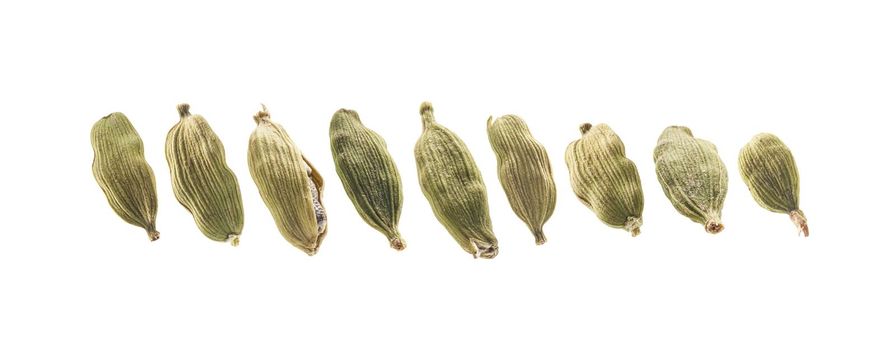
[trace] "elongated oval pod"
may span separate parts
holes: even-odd
[[[243,226],[243,208],[237,178],[226,163],[223,145],[204,117],[190,113],[188,104],[180,104],[177,108],[181,120],[168,132],[165,148],[166,158],[169,165],[175,197],[192,214],[199,229],[207,237],[216,241],[230,241],[232,245],[237,246]]]
[[[798,170],[793,155],[787,146],[777,136],[766,133],[761,133],[752,138],[750,142],[743,147],[739,155],[739,162],[740,174],[747,185],[754,199],[764,208],[773,212],[789,214],[790,218],[804,236],[808,237],[809,231],[806,218],[799,206],[800,183]]]
[[[639,173],[634,163],[626,157],[624,145],[619,137],[605,124],[599,124],[593,128],[588,122],[580,126],[582,137],[568,145],[565,156],[573,189],[580,201],[593,211],[602,222],[614,228],[621,228],[631,233],[632,237],[639,235],[642,222],[642,215],[644,202]]]
[[[494,258],[498,252],[497,240],[493,234],[485,186],[480,173],[468,149],[458,136],[434,120],[432,104],[424,102],[420,108],[423,124],[423,131],[415,146],[415,155],[419,181],[422,191],[429,202],[436,217],[464,250],[475,257]]]
[[[95,179],[105,195],[109,204],[118,216],[128,223],[145,229],[150,240],[155,242],[159,237],[159,233],[156,229],[157,197],[154,174],[145,159],[143,143],[137,132],[124,114],[116,112],[102,118],[94,124],[91,130],[91,142],[94,153],[92,168]]]
[[[727,192],[728,182],[727,170],[718,154],[715,146],[708,141],[695,138],[689,128],[681,126],[670,126],[663,131],[654,150],[654,158],[658,179],[666,195],[678,212],[695,222],[703,224],[707,232],[714,234],[721,232],[724,228],[721,222],[721,212]]]
[[[538,245],[544,244],[546,240],[543,230],[543,226],[553,213],[556,202],[556,189],[548,156],[544,146],[534,138],[524,120],[516,115],[505,115],[493,121],[491,116],[487,122],[487,132],[491,146],[497,158],[498,176],[513,211],[530,229]]]
[[[397,229],[402,207],[402,186],[400,176],[383,138],[363,125],[357,112],[341,108],[333,115],[330,125],[330,145],[337,173],[347,194],[358,213],[366,223],[386,236],[392,248],[399,250],[405,249],[405,243]]]
[[[280,232],[287,241],[310,256],[316,254],[327,232],[327,218],[322,202],[323,179],[318,172],[304,156],[283,128],[270,120],[270,115],[264,107],[254,116],[257,126],[249,138],[248,162],[251,175]]]

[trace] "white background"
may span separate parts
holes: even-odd
[[[889,1],[777,1],[703,1],[528,5],[517,3],[330,2],[312,5],[160,3],[11,1],[0,4],[0,94],[2,101],[2,237],[0,250],[0,348],[376,348],[413,349],[430,348],[894,348],[894,259],[892,140],[896,90],[896,12]],[[461,250],[435,219],[418,186],[412,148],[422,128],[416,109],[423,100],[433,101],[438,121],[457,132],[471,149],[486,182],[500,253],[496,260],[475,260]],[[246,150],[255,112],[262,101],[324,175],[330,232],[317,256],[308,257],[281,238],[247,171]],[[208,119],[226,146],[228,162],[240,180],[247,223],[238,249],[206,239],[173,196],[163,150],[164,134],[178,120],[175,104],[186,101]],[[403,178],[405,202],[400,226],[409,248],[397,253],[355,213],[336,176],[329,149],[329,117],[341,107],[357,110],[365,124],[385,137]],[[641,175],[646,199],[643,234],[636,238],[604,225],[573,196],[562,155],[583,122],[607,122],[622,138]],[[113,110],[126,113],[143,138],[158,183],[160,240],[151,244],[141,229],[126,224],[113,213],[91,175],[90,126]],[[728,229],[714,237],[673,210],[656,180],[651,152],[663,127],[675,124],[691,126],[696,136],[714,141],[729,169],[730,186],[722,219]],[[500,187],[485,130],[486,118],[509,113],[521,115],[549,151],[559,192],[556,212],[545,227],[548,243],[539,247],[511,210]],[[786,215],[767,212],[755,203],[736,171],[737,152],[756,132],[774,132],[792,148],[802,175],[802,206],[810,221],[811,238],[800,238]]]

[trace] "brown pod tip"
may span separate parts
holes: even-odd
[[[240,246],[239,245],[239,235],[237,234],[230,234],[228,237],[229,241],[230,239],[230,244],[234,247]]]
[[[160,234],[157,230],[153,229],[147,229],[147,234],[151,242],[154,241],[158,240],[160,238]]]
[[[183,118],[191,115],[190,110],[189,112],[190,107],[189,104],[185,103],[180,103],[182,104],[177,105],[177,110],[181,118]]]
[[[264,121],[269,122],[270,120],[270,115],[265,105],[261,103],[261,110],[260,110],[254,115],[254,119],[257,124],[259,124]]]
[[[632,237],[637,237],[640,233],[640,228],[642,224],[642,219],[639,217],[629,217],[626,222],[623,228],[628,232],[632,233]]]
[[[390,239],[390,246],[394,249],[398,251],[400,251],[404,250],[406,246],[405,242],[402,238],[398,237],[394,237]]]
[[[713,234],[715,234],[719,233],[724,230],[724,225],[715,219],[710,219],[705,225],[706,232]]]
[[[546,237],[544,234],[543,230],[540,228],[537,229],[532,231],[533,234],[537,245],[542,245],[547,242],[546,241]]]
[[[471,239],[471,242],[476,246],[476,251],[473,255],[474,259],[477,258],[491,259],[496,257],[498,254],[498,249],[497,245],[492,244],[480,241],[476,239]]]
[[[792,221],[798,228],[800,233],[805,237],[809,237],[809,230],[807,220],[801,210],[795,210],[788,213]]]
[[[584,123],[580,125],[580,131],[582,135],[584,135],[592,128],[592,124],[588,123]]]

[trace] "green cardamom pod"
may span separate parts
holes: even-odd
[[[573,190],[582,203],[592,210],[602,222],[612,227],[624,229],[634,237],[639,235],[642,222],[642,215],[644,203],[640,177],[635,164],[626,157],[624,144],[607,124],[600,124],[594,127],[588,123],[580,125],[581,138],[569,144],[566,150],[565,157]]]
[[[405,243],[397,229],[402,206],[402,189],[401,180],[396,166],[388,151],[384,139],[378,134],[364,126],[360,120],[358,113],[352,110],[340,109],[333,115],[330,125],[330,145],[337,173],[347,194],[358,213],[366,223],[389,238],[392,249],[401,250],[405,249]]]
[[[707,232],[714,234],[721,232],[724,228],[721,222],[721,212],[727,192],[728,182],[727,171],[715,147],[711,142],[693,137],[691,129],[681,126],[670,126],[663,131],[654,150],[654,158],[658,179],[664,192],[678,212],[695,222],[703,224]]]
[[[94,153],[92,169],[95,178],[115,213],[128,223],[145,229],[150,240],[155,242],[159,237],[159,233],[156,229],[157,199],[154,174],[144,157],[144,149],[142,140],[126,116],[118,111],[102,118],[93,125],[91,132],[91,142]]]
[[[322,201],[323,180],[319,173],[297,147],[284,129],[278,124],[272,122],[266,108],[262,105],[262,109],[254,116],[257,126],[249,138],[248,162],[251,175],[280,232],[287,241],[309,255],[315,255],[327,232],[327,220]]]
[[[425,196],[429,202],[436,217],[464,250],[475,257],[494,258],[498,253],[498,244],[493,232],[489,213],[486,189],[480,173],[467,147],[458,136],[434,120],[432,104],[425,102],[420,107],[423,125],[423,131],[414,148],[420,186]]]
[[[534,138],[524,120],[516,115],[506,115],[493,121],[491,116],[487,122],[487,132],[491,146],[497,158],[498,176],[513,211],[530,229],[538,245],[544,244],[546,240],[543,231],[543,226],[553,213],[556,202],[556,189],[548,156],[544,146]]]
[[[773,212],[789,214],[790,218],[804,236],[808,237],[809,232],[806,218],[799,206],[799,174],[794,158],[789,149],[776,135],[761,133],[752,138],[750,142],[742,148],[739,157],[739,166],[741,175],[748,187],[754,199],[764,208]]]
[[[222,143],[204,118],[190,113],[188,104],[181,104],[176,107],[181,119],[168,132],[165,148],[166,158],[169,166],[175,197],[193,216],[198,227],[205,236],[216,241],[230,241],[233,246],[237,246],[243,226],[243,210],[240,192],[236,176],[226,164],[224,148]]]

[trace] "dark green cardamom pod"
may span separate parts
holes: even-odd
[[[799,194],[800,190],[798,170],[793,155],[787,146],[777,136],[767,133],[761,133],[752,138],[748,144],[742,148],[739,157],[739,166],[741,175],[748,187],[754,199],[764,208],[773,212],[789,214],[790,218],[804,236],[808,237],[809,231],[806,218],[799,206]]]
[[[345,190],[358,213],[366,223],[389,238],[392,249],[401,250],[405,249],[405,243],[397,229],[402,207],[402,188],[400,176],[383,138],[363,125],[357,112],[341,108],[333,115],[330,125],[330,137],[331,149],[337,172]]]
[[[169,165],[174,192],[177,199],[193,216],[198,227],[205,236],[216,241],[230,241],[232,245],[237,246],[243,226],[243,210],[240,192],[236,177],[226,163],[223,145],[204,117],[190,113],[188,104],[181,104],[176,107],[181,119],[168,133],[165,146],[166,158]]]
[[[423,192],[430,204],[436,217],[465,251],[476,257],[493,258],[498,254],[498,244],[493,232],[489,213],[486,189],[480,173],[467,147],[458,136],[434,120],[432,104],[424,102],[420,108],[423,124],[423,131],[415,146],[415,155],[419,180]]]
[[[624,229],[634,237],[640,234],[644,201],[639,173],[634,163],[626,157],[624,145],[619,137],[605,124],[600,124],[592,128],[591,124],[585,123],[580,126],[581,138],[568,145],[565,156],[573,189],[579,199],[596,214],[600,220],[611,227]]]
[[[487,122],[487,131],[489,140],[498,162],[498,176],[513,211],[530,229],[538,245],[545,243],[546,239],[543,232],[543,226],[553,213],[556,202],[556,189],[548,156],[544,146],[533,137],[524,119],[514,115],[506,115],[493,121],[490,116]]]
[[[145,229],[150,240],[155,242],[159,237],[159,233],[156,229],[157,199],[154,174],[144,157],[143,141],[125,115],[117,111],[102,118],[93,125],[91,132],[91,142],[94,152],[94,159],[92,168],[95,178],[115,213],[128,223]]]
[[[327,232],[327,218],[322,202],[323,180],[319,173],[311,164],[294,143],[285,130],[278,124],[272,122],[265,107],[254,116],[257,126],[249,138],[248,161],[250,172],[262,198],[269,209],[281,233],[286,240],[309,255],[316,254]]]
[[[728,182],[727,171],[714,145],[708,141],[695,138],[689,128],[681,126],[670,126],[663,131],[654,150],[654,158],[658,179],[665,193],[679,213],[704,226],[707,232],[714,234],[721,232],[724,228],[721,222],[721,212],[727,192]]]

